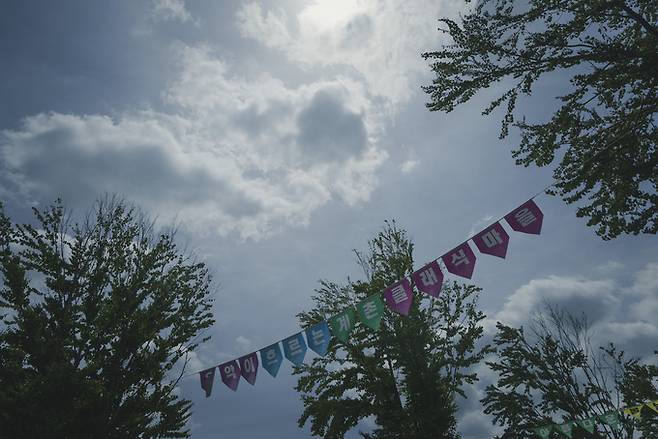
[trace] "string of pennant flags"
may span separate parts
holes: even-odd
[[[439,264],[440,260],[450,274],[468,279],[472,277],[477,257],[468,241],[473,242],[480,253],[502,258],[506,257],[510,237],[501,224],[503,218],[514,232],[539,235],[541,231],[543,220],[543,213],[533,200],[543,191],[535,195],[527,201],[478,233],[472,236],[456,247],[412,273],[410,277],[406,277],[387,287],[382,294],[375,294],[329,318],[257,351],[198,372],[202,389],[207,397],[211,396],[216,370],[219,369],[221,380],[231,390],[236,391],[241,378],[254,386],[260,364],[273,378],[277,375],[284,358],[296,366],[302,365],[308,348],[322,357],[326,354],[331,338],[334,337],[343,342],[347,341],[358,319],[363,324],[375,331],[379,329],[382,317],[387,307],[400,315],[408,316],[414,297],[411,281],[422,293],[435,297],[439,295],[443,284],[444,274]]]
[[[642,418],[642,408],[647,407],[658,413],[658,400],[647,402],[639,405],[612,410],[600,415],[594,415],[585,419],[573,420],[559,424],[550,424],[532,429],[537,435],[543,439],[549,439],[552,433],[557,432],[571,439],[574,428],[578,427],[592,434],[596,428],[598,422],[605,424],[616,431],[622,428],[620,413],[630,416],[638,420]]]

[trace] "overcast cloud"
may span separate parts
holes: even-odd
[[[29,206],[42,206],[59,197],[80,213],[105,192],[123,195],[166,224],[175,221],[181,225],[180,238],[206,261],[218,281],[212,339],[193,356],[193,367],[208,367],[266,345],[299,330],[294,315],[308,307],[318,279],[343,280],[360,277],[350,249],[364,248],[386,219],[395,218],[415,240],[417,266],[438,256],[514,208],[550,182],[550,169],[516,168],[509,152],[518,141],[514,134],[503,142],[498,140],[498,120],[479,115],[495,90],[480,94],[472,102],[448,115],[427,112],[421,86],[432,79],[420,53],[438,48],[444,37],[436,30],[438,17],[455,17],[468,5],[457,1],[307,1],[264,2],[157,0],[105,2],[42,2],[10,0],[0,7],[0,158],[0,195],[10,215],[19,221],[29,220]],[[658,344],[658,247],[654,236],[624,237],[604,243],[575,214],[575,207],[544,195],[536,200],[545,214],[542,236],[512,234],[507,260],[479,255],[473,282],[482,287],[481,307],[487,312],[487,336],[492,337],[496,321],[521,326],[547,300],[588,316],[602,344],[615,341],[636,356],[647,357]],[[309,432],[296,426],[301,407],[287,363],[275,381],[263,373],[254,388],[243,383],[235,394],[216,381],[212,398],[204,399],[196,376],[183,381],[179,394],[194,400],[193,437],[306,438]],[[469,399],[460,402],[460,430],[466,439],[490,438],[492,427],[478,401],[492,374],[482,367],[482,382],[468,389]],[[558,82],[545,84],[536,97],[544,104],[527,107],[534,117],[547,117]],[[372,428],[369,420],[359,428]]]

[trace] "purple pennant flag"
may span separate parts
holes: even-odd
[[[481,253],[487,254],[503,258],[505,258],[509,241],[509,236],[500,223],[496,222],[476,235],[473,240]]]
[[[541,231],[543,218],[543,214],[533,200],[529,200],[508,214],[504,217],[513,230],[520,232],[539,235]]]
[[[252,385],[256,384],[255,383],[259,364],[257,353],[255,352],[248,355],[244,356],[239,359],[239,365],[241,370],[241,374],[244,379]]]
[[[464,242],[464,243],[442,256],[441,258],[449,272],[455,275],[470,279],[474,270],[476,259],[475,255],[468,244],[468,242]]]
[[[440,269],[438,262],[435,260],[413,273],[412,278],[417,288],[421,291],[437,298],[441,290],[444,276]]]
[[[224,363],[218,366],[220,371],[221,378],[225,385],[229,387],[231,390],[236,391],[239,383],[240,375],[241,371],[237,361],[233,359],[232,361]]]
[[[213,385],[216,367],[214,367],[200,372],[201,388],[206,392],[206,397],[210,397]]]
[[[389,308],[398,313],[407,316],[413,301],[413,295],[409,279],[405,278],[404,279],[386,288],[384,295],[385,300]]]

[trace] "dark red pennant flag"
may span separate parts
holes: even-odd
[[[255,384],[259,363],[257,354],[255,352],[248,355],[244,356],[239,359],[239,365],[241,369],[241,373],[243,378],[252,385]]]
[[[442,256],[441,258],[449,272],[455,275],[470,279],[474,270],[476,260],[476,256],[466,241],[464,243]]]
[[[422,292],[437,298],[441,290],[444,276],[440,269],[439,265],[437,261],[433,261],[412,274],[412,278],[417,288]]]
[[[486,254],[496,256],[501,258],[505,258],[509,241],[509,236],[500,223],[496,222],[476,235],[473,240],[480,252]]]
[[[213,385],[215,373],[215,367],[208,369],[200,372],[200,380],[202,389],[206,392],[206,397],[210,397]]]
[[[539,235],[541,231],[543,219],[543,214],[533,200],[529,200],[505,216],[505,219],[514,231],[525,233]]]
[[[231,390],[236,391],[238,386],[241,373],[241,371],[237,361],[233,359],[232,361],[219,365],[220,372],[221,378],[225,385],[229,387]]]

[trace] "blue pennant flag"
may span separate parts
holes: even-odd
[[[283,360],[283,357],[278,342],[260,350],[261,361],[263,368],[267,370],[273,377],[277,377],[276,376]]]
[[[296,366],[302,365],[304,359],[307,348],[304,338],[301,332],[296,334],[287,338],[282,341],[284,352],[285,357],[290,361]]]
[[[324,321],[310,327],[305,330],[308,347],[322,357],[326,354],[331,336],[327,322]]]

